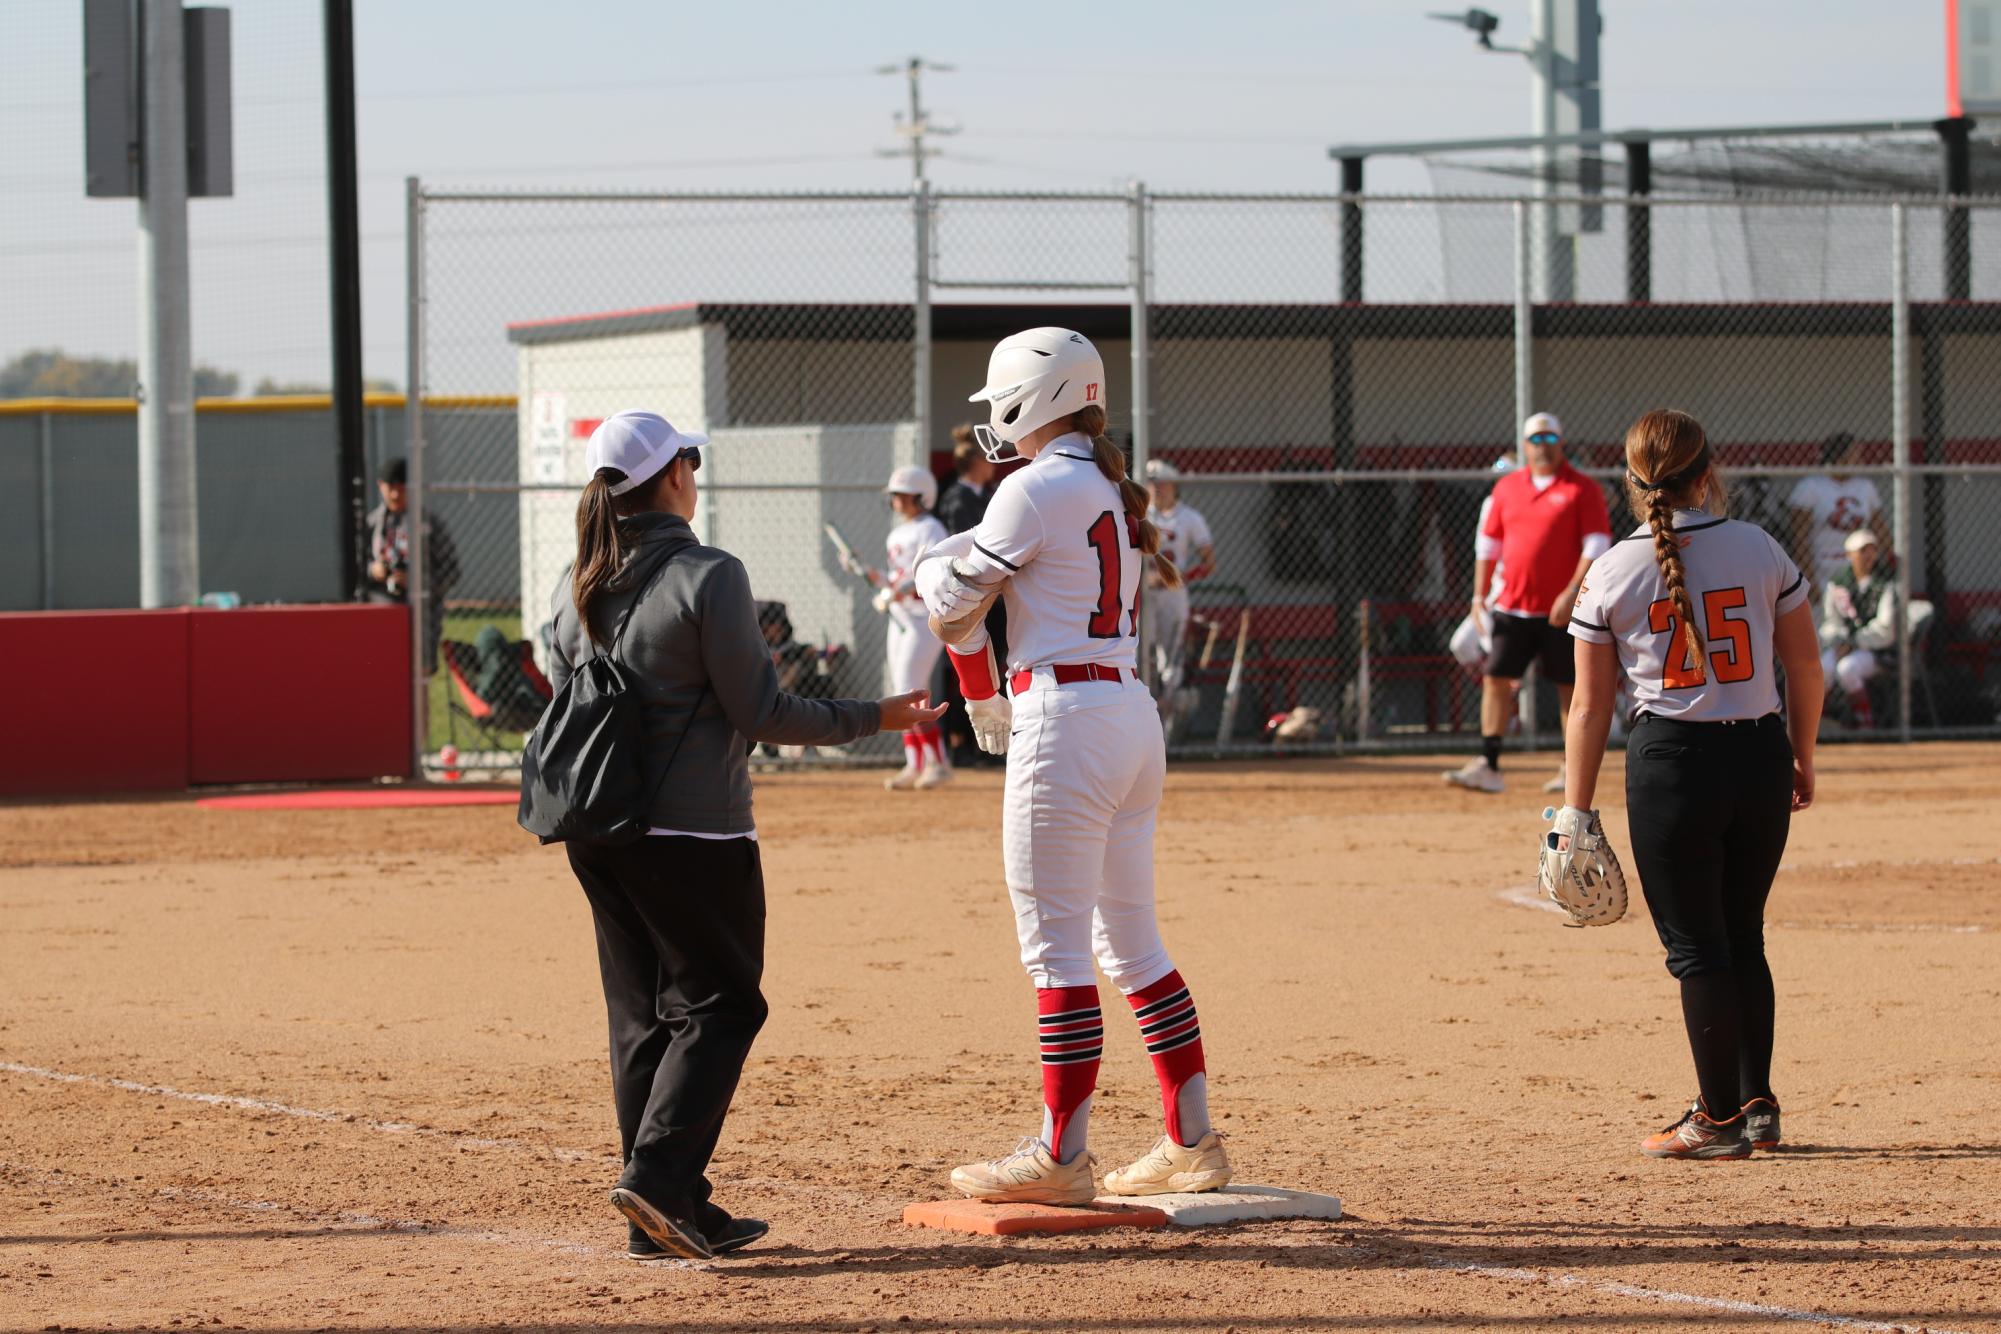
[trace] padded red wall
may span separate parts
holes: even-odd
[[[411,716],[409,615],[401,606],[336,605],[209,610],[0,613],[0,653],[9,710],[0,738],[0,796],[43,797],[188,788],[192,784],[298,781],[329,782],[408,775]]]
[[[385,604],[251,608],[192,612],[188,708],[191,719],[189,781],[196,784],[349,780],[408,774],[411,727],[409,614],[405,608]]]
[[[41,796],[184,788],[189,782],[188,644],[191,617],[185,610],[157,611],[0,613],[0,663],[4,663],[6,718],[0,725],[0,795]]]

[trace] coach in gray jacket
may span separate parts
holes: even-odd
[[[612,1076],[625,1165],[612,1200],[629,1222],[629,1252],[637,1259],[667,1253],[700,1259],[747,1245],[768,1230],[761,1220],[734,1217],[711,1201],[707,1169],[750,1047],[768,1011],[761,992],[765,903],[747,757],[750,742],[833,745],[936,718],[922,691],[880,700],[810,700],[781,692],[742,562],[697,541],[691,529],[704,436],[679,432],[655,413],[624,412],[604,420],[587,442],[590,476],[578,506],[578,558],[554,596],[556,688],[600,647],[612,645],[643,693],[652,835],[619,847],[567,844],[571,866],[591,903],[609,1022]]]

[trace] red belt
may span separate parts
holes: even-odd
[[[1091,681],[1118,682],[1127,674],[1137,680],[1137,672],[1131,669],[1123,669],[1097,664],[1059,664],[1050,668],[1055,684],[1065,685]],[[1012,694],[1025,694],[1033,685],[1033,670],[1025,670],[1014,674],[1010,682]]]

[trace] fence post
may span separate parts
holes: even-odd
[[[429,664],[425,660],[426,629],[425,582],[423,396],[426,389],[424,355],[425,322],[423,254],[423,192],[418,177],[406,177],[406,394],[405,409],[407,480],[406,522],[410,535],[407,592],[411,615],[412,721],[410,780],[423,780],[423,757],[428,744],[427,701]]]
[[[916,434],[917,463],[928,468],[931,448],[932,338],[931,213],[930,187],[927,180],[920,178],[914,183],[912,192],[914,255],[913,323],[912,334],[913,386],[913,416]]]
[[[1518,198],[1513,203],[1516,247],[1515,305],[1514,326],[1515,415],[1509,431],[1516,440],[1518,466],[1527,466],[1525,442],[1521,439],[1520,427],[1534,409],[1533,348],[1533,262],[1536,228],[1529,201]],[[1524,744],[1532,749],[1538,746],[1536,704],[1537,674],[1532,666],[1522,679],[1517,704]]]
[[[1915,647],[1909,641],[1908,620],[1912,588],[1911,501],[1912,480],[1909,429],[1909,378],[1910,374],[1907,205],[1891,203],[1892,290],[1891,335],[1892,374],[1893,538],[1897,560],[1897,606],[1896,610],[1898,715],[1900,740],[1909,742],[1912,735],[1912,660]]]
[[[1132,467],[1135,476],[1143,480],[1150,453],[1150,281],[1148,213],[1151,208],[1144,183],[1134,181],[1130,188],[1130,258],[1131,311],[1130,316],[1131,343]]]
[[[1150,282],[1148,247],[1148,213],[1150,206],[1143,182],[1135,181],[1130,184],[1129,213],[1130,353],[1131,363],[1132,475],[1144,484],[1150,452],[1150,322],[1149,318]],[[1149,690],[1155,689],[1151,645],[1143,626],[1135,625],[1139,676]]]
[[[54,470],[53,414],[45,409],[39,415],[40,546],[41,562],[42,603],[44,611],[55,609],[55,586],[56,532]]]

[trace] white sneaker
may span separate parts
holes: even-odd
[[[1182,1146],[1165,1134],[1143,1158],[1127,1167],[1109,1173],[1105,1179],[1106,1191],[1110,1195],[1133,1196],[1214,1191],[1226,1186],[1231,1178],[1231,1169],[1219,1135],[1212,1130],[1201,1137],[1194,1146]]]
[[[950,767],[934,761],[926,767],[916,779],[913,786],[919,790],[933,789],[944,785],[952,780],[954,773]]]
[[[1543,784],[1542,791],[1550,794],[1562,793],[1566,786],[1567,769],[1566,765],[1560,765],[1554,777]]]
[[[1038,1137],[1025,1137],[1012,1153],[995,1160],[958,1167],[950,1174],[953,1187],[969,1197],[986,1201],[1078,1205],[1089,1204],[1097,1195],[1092,1169],[1095,1161],[1088,1152],[1080,1151],[1068,1165],[1058,1162]]]
[[[1448,772],[1442,775],[1446,782],[1471,790],[1490,793],[1499,793],[1505,790],[1500,772],[1488,766],[1483,758],[1475,758],[1458,770]]]
[[[923,772],[912,765],[906,764],[903,768],[885,781],[884,785],[887,790],[896,791],[910,790],[918,786]]]

